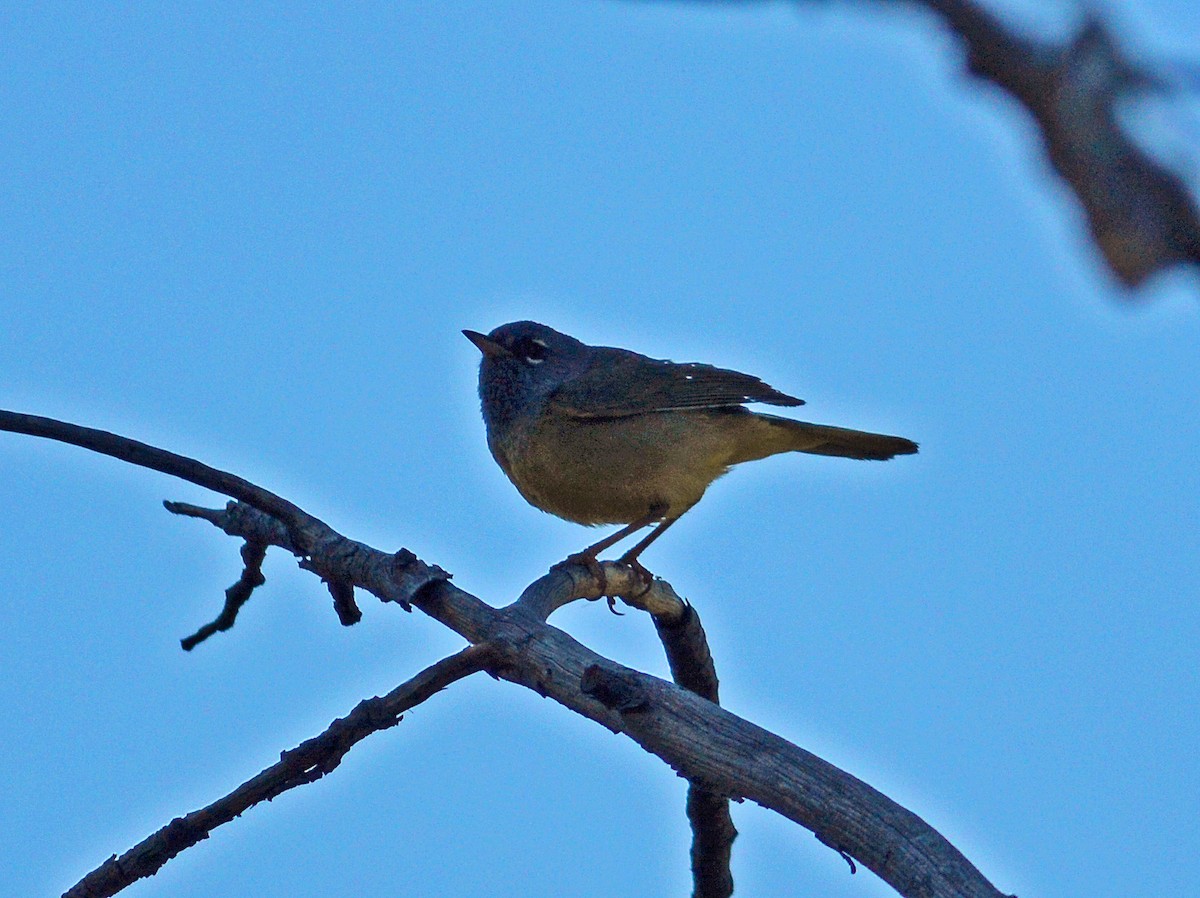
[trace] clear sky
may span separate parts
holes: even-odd
[[[717,658],[725,705],[872,783],[934,824],[1003,889],[1023,897],[1171,895],[1200,879],[1200,601],[1196,279],[1165,277],[1127,305],[1085,241],[1075,206],[1048,174],[1028,124],[1009,102],[963,78],[954,45],[924,17],[853,4],[751,6],[512,0],[506,3],[53,5],[0,10],[0,405],[118,431],[234,471],[286,496],[348,535],[388,550],[405,545],[490,602],[506,603],[552,563],[598,535],[527,507],[488,457],[475,392],[477,352],[458,332],[531,317],[590,341],[747,370],[806,400],[805,419],[911,436],[922,454],[882,464],[788,455],[733,471],[643,559],[701,611]],[[186,654],[177,641],[214,616],[239,567],[237,544],[207,525],[166,515],[161,498],[221,504],[220,496],[75,449],[0,433],[0,666],[0,895],[55,895],[108,856],[237,785],[368,695],[380,694],[462,643],[430,620],[361,596],[363,623],[342,629],[321,586],[278,551],[235,629]],[[684,783],[635,746],[526,691],[484,677],[457,685],[354,750],[334,776],[255,809],[126,894],[133,896],[644,896],[688,893]],[[773,813],[735,806],[739,896],[881,896],[891,891]],[[1200,7],[1192,0],[1110,3],[1138,59],[1180,59],[1200,45]],[[644,670],[666,673],[649,621],[583,602],[553,620],[599,651]],[[1167,108],[1154,121],[1196,143],[1196,113]]]

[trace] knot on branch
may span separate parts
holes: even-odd
[[[649,695],[637,679],[624,671],[593,664],[585,669],[581,677],[580,688],[583,693],[597,700],[606,707],[619,713],[632,712],[647,709],[650,703]]]
[[[424,562],[408,549],[402,547],[391,556],[390,579],[392,586],[383,600],[398,603],[405,611],[411,611],[413,602],[420,591],[432,583],[451,579],[452,575],[438,566]]]
[[[354,592],[354,582],[345,572],[349,567],[352,555],[356,552],[356,544],[350,544],[340,553],[344,558],[331,558],[326,555],[306,555],[300,558],[298,564],[301,569],[315,573],[326,586],[333,600],[333,605],[340,623],[344,626],[350,626],[359,622],[362,617],[362,613],[356,602]]]
[[[332,597],[334,608],[340,623],[344,626],[348,626],[358,623],[362,617],[362,613],[355,600],[353,583],[347,579],[328,579],[322,578],[326,584]]]

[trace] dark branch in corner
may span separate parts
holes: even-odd
[[[877,3],[915,5],[933,12],[965,45],[969,73],[995,85],[1018,101],[1035,120],[1052,166],[1079,200],[1094,242],[1115,276],[1126,286],[1137,287],[1153,275],[1176,266],[1200,266],[1200,217],[1195,198],[1182,177],[1156,161],[1130,138],[1120,123],[1119,107],[1125,102],[1170,89],[1155,73],[1130,61],[1122,52],[1108,27],[1095,15],[1089,16],[1073,39],[1064,44],[1041,43],[1018,33],[974,0],[872,0]],[[796,0],[811,5],[819,0]],[[732,5],[746,0],[725,0]]]
[[[206,807],[175,819],[119,857],[111,857],[64,894],[64,898],[107,898],[138,880],[152,875],[174,857],[207,837],[219,826],[230,821],[264,800],[271,800],[290,789],[316,781],[336,768],[351,747],[371,734],[399,724],[402,714],[456,681],[486,668],[492,655],[486,645],[472,646],[433,665],[384,696],[361,701],[347,716],[334,721],[325,732],[282,754],[279,762],[266,769],[224,797]]]
[[[1155,273],[1182,264],[1194,266],[1200,263],[1200,219],[1195,200],[1181,177],[1162,166],[1134,143],[1120,123],[1119,107],[1123,102],[1164,89],[1159,78],[1125,58],[1106,24],[1091,15],[1072,41],[1061,46],[1039,44],[1019,36],[971,0],[905,0],[923,5],[939,16],[966,44],[969,72],[993,83],[1018,100],[1037,122],[1052,166],[1075,193],[1087,217],[1092,237],[1115,275],[1127,286],[1137,286]]]

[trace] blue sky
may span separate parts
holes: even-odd
[[[716,655],[726,705],[870,782],[941,829],[1002,889],[1021,895],[1161,896],[1200,878],[1199,548],[1198,284],[1184,276],[1163,277],[1129,305],[1098,265],[1071,202],[1037,153],[1028,122],[1006,100],[963,79],[954,45],[923,17],[849,5],[761,6],[530,2],[146,7],[58,5],[0,12],[0,405],[122,432],[229,469],[286,496],[348,535],[388,550],[405,545],[496,604],[597,535],[527,507],[488,457],[474,388],[478,353],[458,332],[531,317],[590,341],[747,370],[806,400],[805,419],[901,434],[921,442],[921,455],[881,465],[788,455],[733,471],[643,559],[701,611]],[[277,552],[235,629],[186,654],[177,641],[213,616],[238,570],[237,544],[206,525],[167,516],[161,498],[220,504],[205,491],[74,449],[0,433],[2,710],[10,724],[0,747],[0,894],[57,894],[106,857],[237,785],[368,695],[380,694],[461,644],[431,621],[362,596],[363,623],[344,630],[318,583]],[[684,783],[633,745],[527,692],[483,678],[459,684],[356,749],[333,776],[249,812],[127,895],[590,896],[687,894]],[[792,824],[753,806],[735,807],[738,895],[891,895]],[[1174,59],[1200,44],[1200,9],[1190,2],[1111,3],[1139,59]],[[650,623],[584,603],[553,619],[587,644],[629,665],[666,673]],[[1173,108],[1159,130],[1195,136],[1195,118]]]

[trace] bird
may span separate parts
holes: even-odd
[[[571,522],[591,526],[620,524],[624,527],[559,563],[584,563],[606,589],[598,555],[648,525],[655,527],[620,557],[649,588],[653,576],[639,561],[642,552],[700,500],[711,483],[736,465],[789,451],[872,461],[916,453],[919,445],[905,438],[800,421],[747,409],[749,403],[795,408],[805,401],[775,389],[754,376],[702,363],[659,360],[622,348],[589,345],[536,321],[516,321],[499,326],[487,334],[465,329],[462,333],[480,350],[479,393],[490,453],[524,499],[535,507]]]

